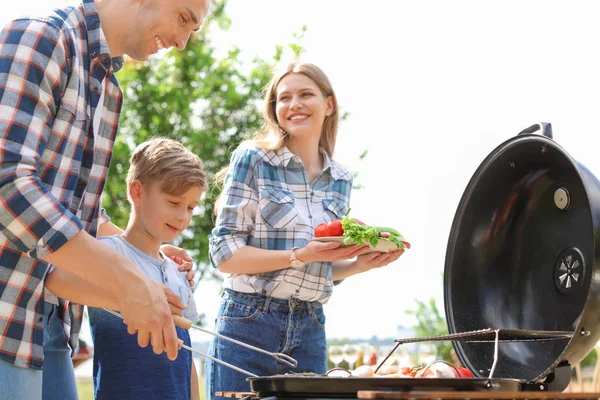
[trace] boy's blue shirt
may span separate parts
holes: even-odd
[[[142,349],[137,342],[137,335],[128,334],[126,326],[121,319],[101,309],[89,307],[88,312],[94,346],[94,362],[93,371],[95,396],[96,400],[121,398],[134,399],[189,399],[191,391],[190,383],[192,357],[188,350],[180,349],[177,360],[171,362],[165,354],[155,355],[150,345]],[[179,272],[175,263],[166,257],[162,262],[152,258],[125,241],[120,235],[99,238],[101,241],[132,260],[144,275],[163,283],[182,298],[187,307],[184,311],[184,316],[194,322],[199,319],[191,290],[183,272]],[[189,331],[177,327],[177,335],[186,345],[191,346]]]

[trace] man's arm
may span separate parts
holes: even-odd
[[[173,324],[170,310],[165,292],[160,283],[140,274],[138,269],[131,260],[102,243],[84,231],[80,232],[59,249],[45,258],[44,260],[81,278],[94,283],[112,293],[118,304],[116,308],[121,311],[130,334],[138,333],[138,341],[143,348],[147,345],[151,335],[154,353],[159,354],[166,350],[170,359],[176,359],[178,350],[177,335]],[[177,298],[177,305],[181,310],[186,307],[177,296],[173,293]]]
[[[76,216],[60,203],[38,176],[38,164],[49,139],[57,108],[67,87],[69,73],[66,40],[61,30],[45,22],[22,19],[14,22],[0,33],[0,141],[2,148],[0,155],[0,231],[16,247],[33,258],[42,259],[96,284],[113,293],[125,318],[130,334],[139,331],[138,342],[147,342],[152,334],[154,352],[162,352],[165,347],[171,360],[177,357],[177,338],[166,297],[162,290],[156,290],[156,283],[140,275],[131,261],[104,245],[82,230],[82,224]]]
[[[98,228],[98,237],[108,236],[119,235],[124,232],[123,230],[114,224],[110,221],[101,221]]]
[[[57,268],[48,273],[44,285],[51,292],[57,296],[81,304],[93,307],[116,309],[118,308],[118,303],[112,292],[101,286],[95,284],[61,268]]]
[[[80,304],[84,304],[92,307],[107,308],[119,311],[119,305],[117,300],[111,292],[102,287],[84,279],[63,269],[56,268],[47,275],[44,286],[54,294],[62,298],[65,298]],[[165,294],[169,303],[172,314],[182,315],[181,310],[175,305],[180,298],[169,290],[165,290]],[[169,289],[164,284],[162,289]]]
[[[194,275],[192,259],[185,250],[178,247],[167,244],[161,245],[161,250],[165,255],[173,260],[178,266],[178,271],[187,271],[186,278],[191,288],[194,284]],[[109,220],[101,217],[98,229],[98,237],[120,235],[124,231]]]

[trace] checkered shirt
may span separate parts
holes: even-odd
[[[300,159],[285,147],[275,151],[262,150],[250,144],[242,146],[234,151],[231,158],[230,169],[225,179],[216,225],[210,236],[210,254],[213,265],[217,266],[228,259],[241,248],[247,245],[270,250],[288,250],[295,246],[304,247],[314,236],[315,227],[321,223],[340,218],[347,213],[352,185],[352,174],[338,163],[332,160],[323,152],[324,164],[322,172],[310,183],[307,178],[307,173]],[[311,262],[303,268],[289,268],[255,275],[241,274],[227,275],[224,281],[224,287],[240,292],[261,294],[280,299],[293,298],[308,301],[327,302],[333,290],[331,262]]]
[[[82,229],[95,236],[101,214],[99,204],[111,157],[122,100],[122,93],[113,74],[122,67],[123,57],[110,59],[108,47],[93,0],[84,0],[80,6],[57,9],[43,18],[23,17],[11,22],[0,31],[0,357],[20,367],[40,369],[43,361],[44,280],[49,265],[39,260],[57,250]],[[82,306],[61,301],[63,318],[72,349],[77,341],[83,310]],[[96,140],[92,131],[92,119],[99,101],[102,81],[106,76],[105,99],[102,108],[102,121]]]

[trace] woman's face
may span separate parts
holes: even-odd
[[[279,125],[286,131],[291,138],[308,137],[320,138],[324,121],[327,116],[331,115],[334,110],[334,102],[332,96],[324,96],[320,89],[314,81],[305,75],[300,73],[290,73],[280,80],[276,92],[276,114]]]

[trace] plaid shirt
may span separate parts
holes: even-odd
[[[318,224],[339,218],[347,213],[353,178],[349,171],[323,153],[324,169],[312,183],[308,182],[306,171],[300,159],[285,147],[275,151],[267,151],[251,146],[241,146],[233,152],[229,172],[226,177],[216,225],[210,236],[210,253],[213,265],[218,265],[230,258],[236,251],[247,245],[270,250],[288,250],[295,246],[304,247],[314,236],[314,229]],[[294,298],[307,301],[327,302],[333,290],[332,271],[332,262],[313,262],[300,269],[289,268],[255,275],[228,275],[224,282],[224,287],[240,292],[261,294],[280,299]]]
[[[123,57],[111,59],[93,0],[84,0],[80,7],[68,7],[54,10],[52,15],[41,18],[23,18],[10,22],[0,33],[0,332],[0,357],[20,367],[41,369],[43,357],[44,280],[49,265],[39,260],[57,250],[82,229],[95,236],[99,219],[99,204],[112,152],[123,95],[113,74],[122,67]],[[82,306],[61,301],[72,348],[81,326]],[[102,108],[102,122],[96,140],[92,131],[92,118],[98,104],[102,81],[106,76],[105,99]]]

